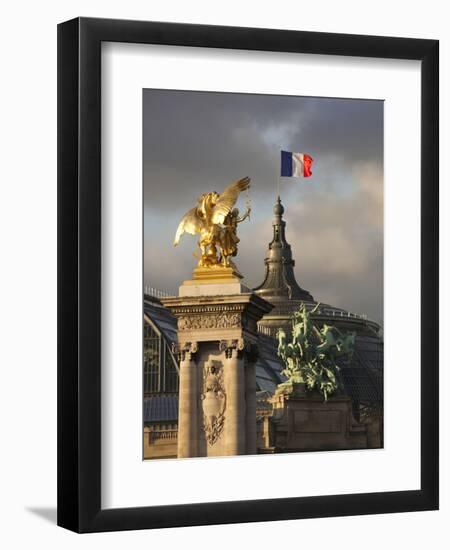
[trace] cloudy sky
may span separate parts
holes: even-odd
[[[250,288],[260,284],[264,276],[264,259],[267,246],[272,236],[272,209],[276,198],[280,149],[307,153],[314,158],[313,175],[309,179],[280,178],[281,198],[284,205],[288,239],[296,262],[295,272],[299,284],[320,301],[345,308],[355,313],[364,314],[379,322],[383,321],[383,101],[157,90],[143,90],[144,200],[144,280],[148,286],[175,293],[182,281],[190,278],[195,265],[196,237],[185,234],[179,246],[174,248],[172,243],[178,223],[186,211],[194,206],[200,193],[216,190],[219,194],[230,182],[244,176],[251,177],[252,216],[239,227],[240,246],[236,262]],[[238,205],[243,211],[246,202],[243,195]]]

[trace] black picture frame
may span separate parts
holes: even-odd
[[[248,522],[430,510],[438,509],[439,478],[438,447],[438,220],[439,134],[438,90],[439,44],[437,40],[400,38],[151,22],[78,18],[58,25],[58,520],[58,525],[77,532],[91,532]],[[192,504],[101,510],[101,141],[101,45],[103,41],[367,57],[421,60],[421,437],[421,490]]]

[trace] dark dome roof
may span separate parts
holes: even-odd
[[[285,232],[286,222],[282,219],[284,209],[279,196],[273,210],[274,216],[272,221],[273,231],[273,236],[272,240],[269,244],[265,260],[266,271],[264,280],[259,286],[254,289],[254,292],[274,305],[276,301],[294,299],[308,301],[313,301],[314,299],[308,291],[304,289],[297,283],[294,272],[295,261],[292,257],[292,252],[289,244],[286,239]]]
[[[293,313],[299,309],[300,304],[304,303],[310,311],[316,308],[317,302],[308,291],[304,290],[297,282],[294,272],[295,261],[285,234],[286,222],[282,217],[285,210],[279,197],[273,208],[273,238],[269,245],[265,260],[266,273],[263,283],[254,289],[254,292],[270,302],[275,307],[257,324],[268,345],[272,340],[272,346],[276,347],[275,337],[278,329],[282,327],[287,331],[291,330]],[[365,316],[352,313],[341,308],[321,303],[313,315],[313,322],[319,326],[325,323],[334,325],[341,329],[356,332],[355,352],[350,365],[341,365],[341,377],[346,393],[359,403],[380,404],[383,400],[383,341],[379,325]]]

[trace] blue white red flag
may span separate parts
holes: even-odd
[[[311,168],[313,161],[312,157],[305,153],[281,151],[281,177],[309,177],[312,175]]]

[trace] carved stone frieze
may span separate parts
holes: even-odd
[[[209,329],[234,328],[241,328],[242,324],[241,319],[241,315],[238,313],[223,312],[213,315],[182,315],[178,317],[178,331]]]

